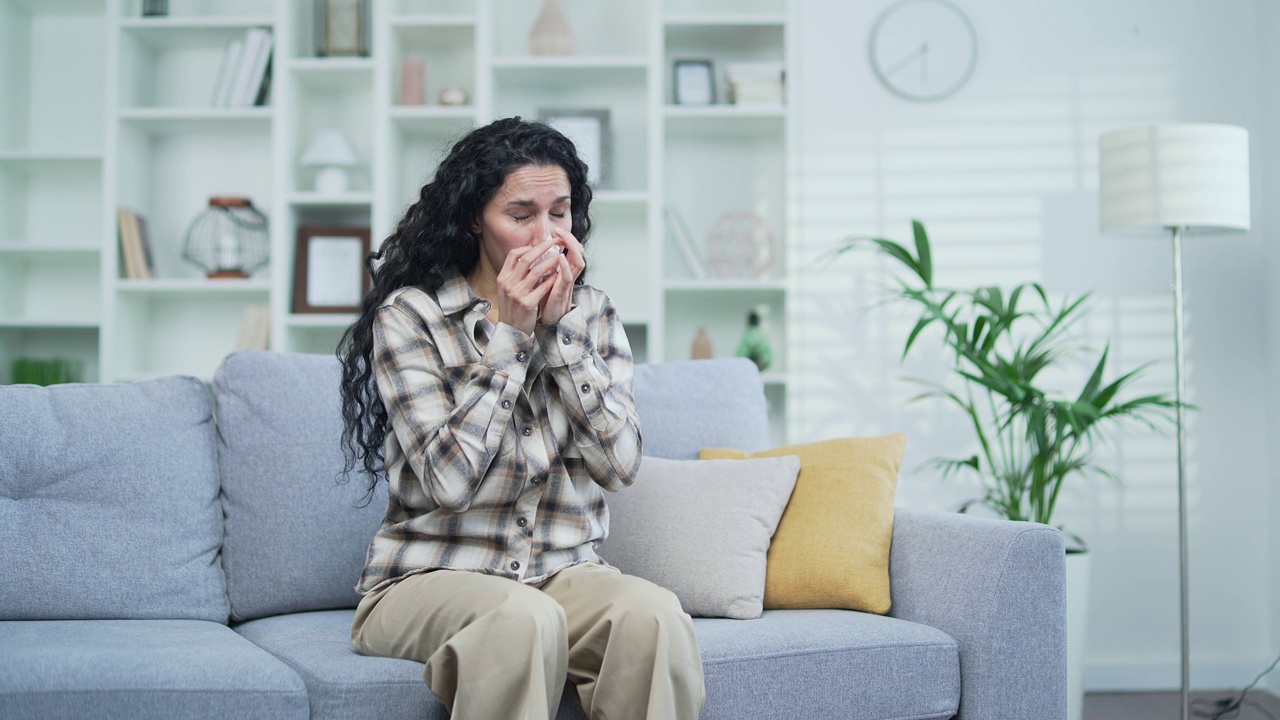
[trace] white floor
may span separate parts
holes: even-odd
[[[1180,692],[1166,693],[1086,693],[1082,720],[1180,720]],[[1280,720],[1280,698],[1264,691],[1250,690],[1238,712],[1222,715],[1223,720]],[[1191,718],[1211,718],[1216,708],[1214,703],[1221,699],[1236,699],[1239,695],[1239,689],[1192,693]]]

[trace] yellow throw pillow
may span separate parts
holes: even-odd
[[[905,436],[901,433],[871,438],[845,438],[781,447],[752,454],[730,449],[702,449],[700,459],[740,459],[797,455],[802,465],[791,497],[768,550],[764,609],[840,608],[884,614],[890,610],[889,557],[892,537],[896,484],[905,446]]]

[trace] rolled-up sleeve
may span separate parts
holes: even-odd
[[[640,424],[632,390],[634,362],[624,328],[611,301],[602,293],[595,291],[596,297],[569,310],[556,325],[539,326],[537,336],[542,358],[559,390],[574,431],[573,438],[593,479],[606,490],[615,491],[631,484],[639,467],[642,450]]]
[[[525,379],[530,355],[537,349],[533,339],[510,325],[499,324],[481,362],[458,368],[447,367],[425,321],[393,304],[380,308],[373,325],[375,379],[393,431],[408,464],[420,482],[422,491],[441,507],[454,511],[467,510],[497,453]],[[451,373],[467,373],[461,385]]]

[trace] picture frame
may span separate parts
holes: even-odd
[[[371,281],[365,263],[370,251],[370,227],[300,226],[297,231],[294,265],[293,313],[355,313],[360,311],[363,298],[370,291]]]
[[[715,105],[715,87],[714,64],[711,59],[676,59],[673,64],[672,86],[673,90],[673,100],[676,105]]]
[[[368,0],[315,0],[313,7],[315,55],[319,57],[368,57],[370,53],[370,20]]]
[[[538,109],[537,116],[539,121],[547,124],[559,131],[573,142],[580,158],[588,166],[588,183],[596,188],[607,187],[612,183],[611,133],[610,114],[609,109]]]

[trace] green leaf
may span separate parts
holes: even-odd
[[[932,261],[930,243],[924,225],[918,220],[912,219],[913,232],[918,256],[917,272],[927,288],[932,288]]]

